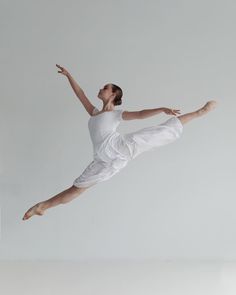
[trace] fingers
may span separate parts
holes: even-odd
[[[62,71],[58,71],[58,73],[60,73],[64,75],[68,75],[66,74],[68,73],[66,69],[57,64],[55,65]]]
[[[175,115],[180,114],[180,110],[175,109],[165,108],[164,112],[167,114],[171,115]]]
[[[180,110],[173,110],[172,108],[171,113],[171,114],[175,115],[180,114]]]
[[[177,114],[180,114],[180,110],[175,110],[173,111]]]
[[[58,73],[63,73],[63,69],[64,71],[63,67],[59,66],[61,65],[56,64],[57,67],[60,68],[61,71],[58,71]]]
[[[64,68],[60,66],[57,64],[55,65],[59,68],[60,68],[61,71],[58,71],[58,73],[62,73],[64,69]]]
[[[56,66],[62,70],[63,69],[60,65],[56,64]]]

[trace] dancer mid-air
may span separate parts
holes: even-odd
[[[133,159],[143,152],[152,150],[160,146],[168,144],[179,138],[183,131],[183,125],[192,120],[206,114],[216,106],[216,101],[212,100],[207,102],[203,107],[195,111],[185,114],[177,116],[181,111],[164,107],[137,111],[126,111],[119,109],[115,109],[115,106],[122,104],[122,91],[120,87],[114,84],[107,84],[98,92],[98,98],[102,100],[103,104],[103,108],[99,111],[89,100],[86,96],[83,91],[66,69],[58,65],[55,65],[61,70],[57,72],[66,76],[74,91],[90,116],[88,123],[88,127],[93,145],[93,159],[80,176],[74,180],[73,185],[60,193],[31,207],[24,215],[23,220],[27,220],[34,215],[43,215],[46,210],[52,207],[69,202],[80,195],[88,188],[98,183],[109,179],[127,165],[129,161]],[[120,122],[125,120],[144,119],[162,112],[173,116],[161,124],[141,129],[134,132],[123,134],[118,133],[116,130]]]

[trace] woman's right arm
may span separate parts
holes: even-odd
[[[74,79],[68,71],[64,68],[58,65],[56,65],[57,67],[61,69],[62,70],[57,72],[60,73],[64,75],[68,78],[70,84],[76,95],[80,100],[89,114],[92,115],[92,114],[94,107],[89,100],[82,89]]]

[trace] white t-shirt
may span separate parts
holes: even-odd
[[[129,148],[124,139],[122,135],[116,131],[117,128],[122,120],[122,114],[123,110],[119,109],[120,110],[106,111],[95,115],[100,111],[95,107],[93,111],[93,116],[91,116],[88,122],[88,126],[90,134],[91,139],[93,144],[94,155],[94,159],[103,160],[101,161],[109,162],[118,159],[126,160],[130,159],[130,152]]]

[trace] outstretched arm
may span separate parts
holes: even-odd
[[[123,112],[122,117],[125,120],[142,119],[144,119],[155,115],[160,113],[165,112],[166,114],[175,115],[181,112],[178,110],[171,109],[162,107],[163,108],[146,109],[139,111],[132,112],[126,111]]]
[[[164,110],[164,108],[155,108],[153,109],[145,109],[140,111],[140,119],[144,119],[158,114],[163,112]]]
[[[56,65],[57,67],[61,69],[61,71],[57,71],[60,73],[64,75],[68,78],[70,84],[76,95],[80,100],[89,114],[92,115],[92,114],[94,107],[89,100],[82,89],[74,79],[68,71],[64,68],[58,65]]]
[[[140,111],[140,118],[143,119],[150,117],[163,112],[166,114],[171,115],[176,115],[180,113],[180,110],[171,109],[163,107],[161,108],[147,109]]]

